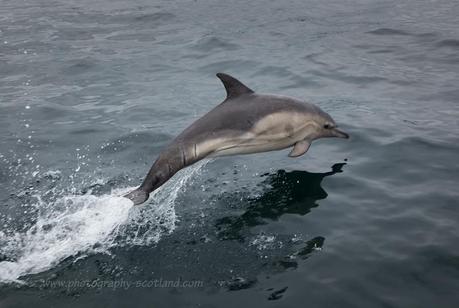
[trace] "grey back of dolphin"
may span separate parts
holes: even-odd
[[[217,77],[221,79],[227,93],[227,97],[224,101],[188,127],[171,142],[160,154],[154,163],[140,187],[124,196],[133,201],[137,205],[146,201],[150,193],[160,187],[178,171],[206,157],[214,157],[227,155],[246,154],[283,149],[294,146],[289,156],[296,157],[305,153],[313,140],[324,137],[333,137],[348,138],[347,134],[337,129],[334,120],[325,112],[315,105],[291,97],[272,95],[258,94],[236,79],[226,74],[218,73]]]

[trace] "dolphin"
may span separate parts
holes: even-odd
[[[331,116],[315,105],[292,97],[256,93],[234,77],[219,72],[216,76],[221,80],[226,90],[227,97],[224,101],[193,123],[175,138],[160,154],[149,171],[142,184],[138,188],[123,196],[133,201],[135,205],[143,204],[149,198],[149,194],[161,186],[180,170],[204,158],[272,151],[293,147],[288,156],[297,157],[306,153],[313,141],[319,138],[330,137],[349,138],[348,134],[338,128]]]

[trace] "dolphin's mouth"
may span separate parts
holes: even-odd
[[[339,138],[343,138],[348,139],[350,135],[345,132],[337,128],[333,128],[333,132],[334,136],[338,137]]]

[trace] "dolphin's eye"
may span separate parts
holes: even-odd
[[[330,129],[331,127],[331,125],[327,123],[327,125],[326,123],[323,127],[326,129]]]

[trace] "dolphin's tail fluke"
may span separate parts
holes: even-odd
[[[133,200],[134,205],[139,205],[143,203],[148,200],[149,196],[149,193],[148,193],[139,187],[139,188],[136,189],[123,196],[124,197],[130,199],[132,202]]]

